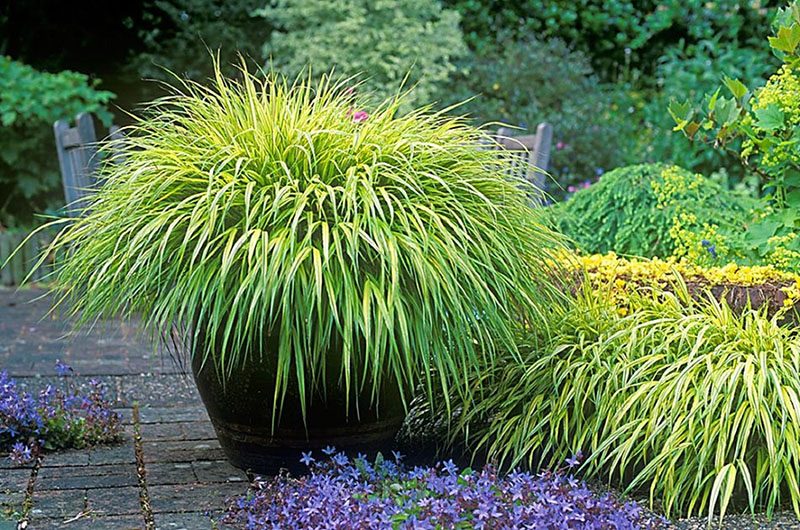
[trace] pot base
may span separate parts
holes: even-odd
[[[275,475],[285,468],[294,474],[307,472],[308,468],[299,462],[303,452],[313,451],[316,459],[323,456],[319,450],[332,445],[338,450],[369,453],[390,449],[406,415],[400,391],[394,380],[386,379],[375,395],[369,390],[348,399],[348,390],[342,387],[340,354],[333,348],[327,358],[325,381],[307,393],[305,410],[301,405],[301,394],[294,378],[290,378],[280,399],[281,405],[278,417],[272,417],[278,390],[276,383],[278,341],[273,337],[265,343],[263,352],[248,359],[247,363],[223,377],[219,376],[212,362],[204,365],[201,354],[192,355],[192,370],[198,390],[216,432],[223,451],[234,466],[262,475]]]
[[[224,453],[232,465],[257,475],[272,476],[284,470],[296,475],[308,472],[308,467],[300,462],[303,452],[312,451],[318,461],[323,455],[321,450],[327,447],[334,447],[338,450],[371,455],[379,451],[386,453],[392,449],[395,436],[402,423],[402,417],[363,423],[346,424],[336,428],[309,429],[307,438],[303,430],[277,428],[274,433],[268,428],[257,428],[253,426],[233,423],[212,417],[211,420]]]

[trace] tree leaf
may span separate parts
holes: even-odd
[[[755,109],[754,113],[757,119],[756,126],[767,131],[771,131],[779,128],[783,126],[785,116],[783,111],[778,106],[773,103],[769,103],[766,108],[759,109]]]
[[[778,31],[777,37],[769,37],[768,39],[771,47],[777,50],[785,52],[790,54],[794,54],[800,40],[800,25],[796,24],[792,24],[791,27],[781,26]]]
[[[675,121],[676,125],[673,130],[677,131],[682,130],[686,127],[694,114],[694,110],[692,109],[688,100],[684,103],[680,103],[674,99],[670,101],[668,108],[668,112]]]
[[[725,76],[724,79],[724,83],[731,92],[736,99],[740,99],[744,97],[747,93],[747,88],[741,81]]]
[[[735,99],[720,98],[717,102],[713,114],[714,121],[724,127],[733,124],[738,116],[739,110]]]

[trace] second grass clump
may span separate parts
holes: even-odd
[[[795,328],[783,327],[760,311],[748,310],[739,315],[717,300],[693,301],[680,283],[673,293],[638,294],[635,312],[623,317],[595,293],[581,298],[573,309],[558,317],[560,333],[543,349],[533,349],[527,362],[512,361],[483,377],[483,385],[494,389],[464,415],[464,423],[473,426],[472,443],[510,467],[525,462],[535,469],[542,465],[554,465],[579,451],[588,457],[581,469],[588,476],[605,479],[658,501],[668,516],[724,513],[732,504],[771,514],[778,506],[788,503],[799,513],[800,435],[800,341]]]

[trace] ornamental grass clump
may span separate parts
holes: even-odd
[[[580,449],[588,457],[580,471],[591,477],[603,477],[630,490],[649,494],[651,501],[658,501],[668,516],[723,513],[731,506],[772,514],[776,507],[790,504],[800,515],[800,417],[800,340],[795,327],[784,327],[761,311],[749,310],[740,315],[711,297],[703,302],[694,301],[679,283],[672,293],[639,294],[636,311],[623,317],[596,292],[562,317],[560,332],[544,349],[534,349],[526,363],[511,361],[495,372],[484,374],[483,384],[494,389],[465,414],[465,422],[479,429],[471,441],[507,466],[558,462]]]
[[[82,325],[102,316],[140,316],[148,329],[183,342],[224,380],[270,349],[263,346],[277,339],[275,405],[279,408],[289,386],[295,385],[304,411],[310,395],[326,392],[326,367],[335,364],[328,352],[336,348],[340,388],[352,400],[357,395],[377,397],[382,384],[396,385],[406,398],[413,387],[466,390],[468,374],[490,363],[498,347],[514,349],[513,333],[522,324],[541,328],[545,304],[556,303],[561,295],[549,282],[557,274],[544,265],[551,249],[561,247],[561,238],[538,222],[529,204],[532,187],[506,175],[506,163],[484,147],[489,136],[461,120],[425,108],[400,115],[403,94],[366,109],[352,80],[288,81],[269,73],[260,78],[243,69],[238,81],[216,76],[209,88],[193,82],[183,83],[172,96],[154,102],[126,133],[124,162],[106,164],[102,171],[103,185],[82,217],[70,222],[55,240],[57,290]]]
[[[435,529],[485,529],[508,530],[525,528],[590,530],[663,528],[669,526],[665,520],[647,514],[634,502],[624,502],[609,493],[598,495],[590,491],[585,484],[567,475],[546,471],[536,475],[517,471],[504,477],[490,465],[479,471],[461,470],[451,461],[428,467],[406,468],[400,461],[401,455],[395,455],[395,461],[380,458],[373,463],[360,456],[352,460],[342,453],[334,454],[331,447],[329,458],[318,464],[309,453],[303,457],[310,469],[310,475],[299,478],[280,476],[267,480],[256,480],[251,491],[231,503],[223,522],[236,528],[257,529],[265,528],[354,530]]]

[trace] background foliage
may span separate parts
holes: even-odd
[[[51,124],[57,119],[74,117],[79,112],[93,112],[105,126],[110,124],[112,116],[106,106],[115,95],[109,91],[97,90],[97,82],[89,80],[85,75],[68,71],[52,74],[38,71],[31,67],[8,57],[0,57],[0,143],[3,147],[0,151],[0,226],[32,221],[32,213],[58,207],[64,202]]]
[[[137,28],[143,51],[134,55],[128,67],[132,75],[142,78],[152,78],[170,81],[172,77],[167,71],[198,81],[203,81],[213,76],[213,66],[210,57],[211,52],[220,51],[220,61],[226,73],[234,74],[238,54],[255,59],[259,57],[262,42],[271,30],[270,22],[254,17],[253,12],[263,4],[263,0],[158,0],[146,4],[142,14],[144,20]]]
[[[633,131],[629,125],[628,95],[613,84],[603,83],[595,73],[587,56],[580,52],[574,52],[560,39],[541,41],[531,38],[514,40],[508,35],[474,53],[460,63],[460,68],[451,78],[446,102],[453,104],[470,99],[454,112],[467,113],[478,123],[501,122],[522,128],[517,134],[524,134],[526,129],[534,131],[539,122],[547,121],[555,127],[550,171],[558,184],[550,187],[549,192],[559,198],[570,185],[576,185],[589,179],[594,180],[606,169],[615,167],[627,160],[624,151],[632,143]]]
[[[459,16],[457,11],[442,9],[438,0],[409,0],[400,4],[391,0],[332,0],[324,2],[313,0],[281,0],[256,12],[278,28],[264,46],[263,54],[273,68],[290,77],[296,77],[310,65],[316,72],[327,72],[336,67],[337,72],[348,76],[363,74],[364,88],[380,100],[397,93],[405,77],[409,74],[407,86],[418,85],[407,101],[407,105],[434,103],[441,98],[444,85],[455,69],[452,61],[466,52],[459,26]]]
[[[741,0],[721,0],[713,2],[702,0],[521,0],[445,0],[445,4],[459,10],[463,15],[462,25],[469,47],[478,50],[490,46],[509,30],[515,38],[525,35],[533,35],[543,39],[557,37],[590,56],[594,65],[606,79],[613,79],[627,70],[639,70],[651,75],[651,69],[664,51],[682,40],[689,44],[719,36],[725,41],[737,41],[742,43],[761,38],[761,29],[770,23],[775,6],[782,5],[781,1]]]

